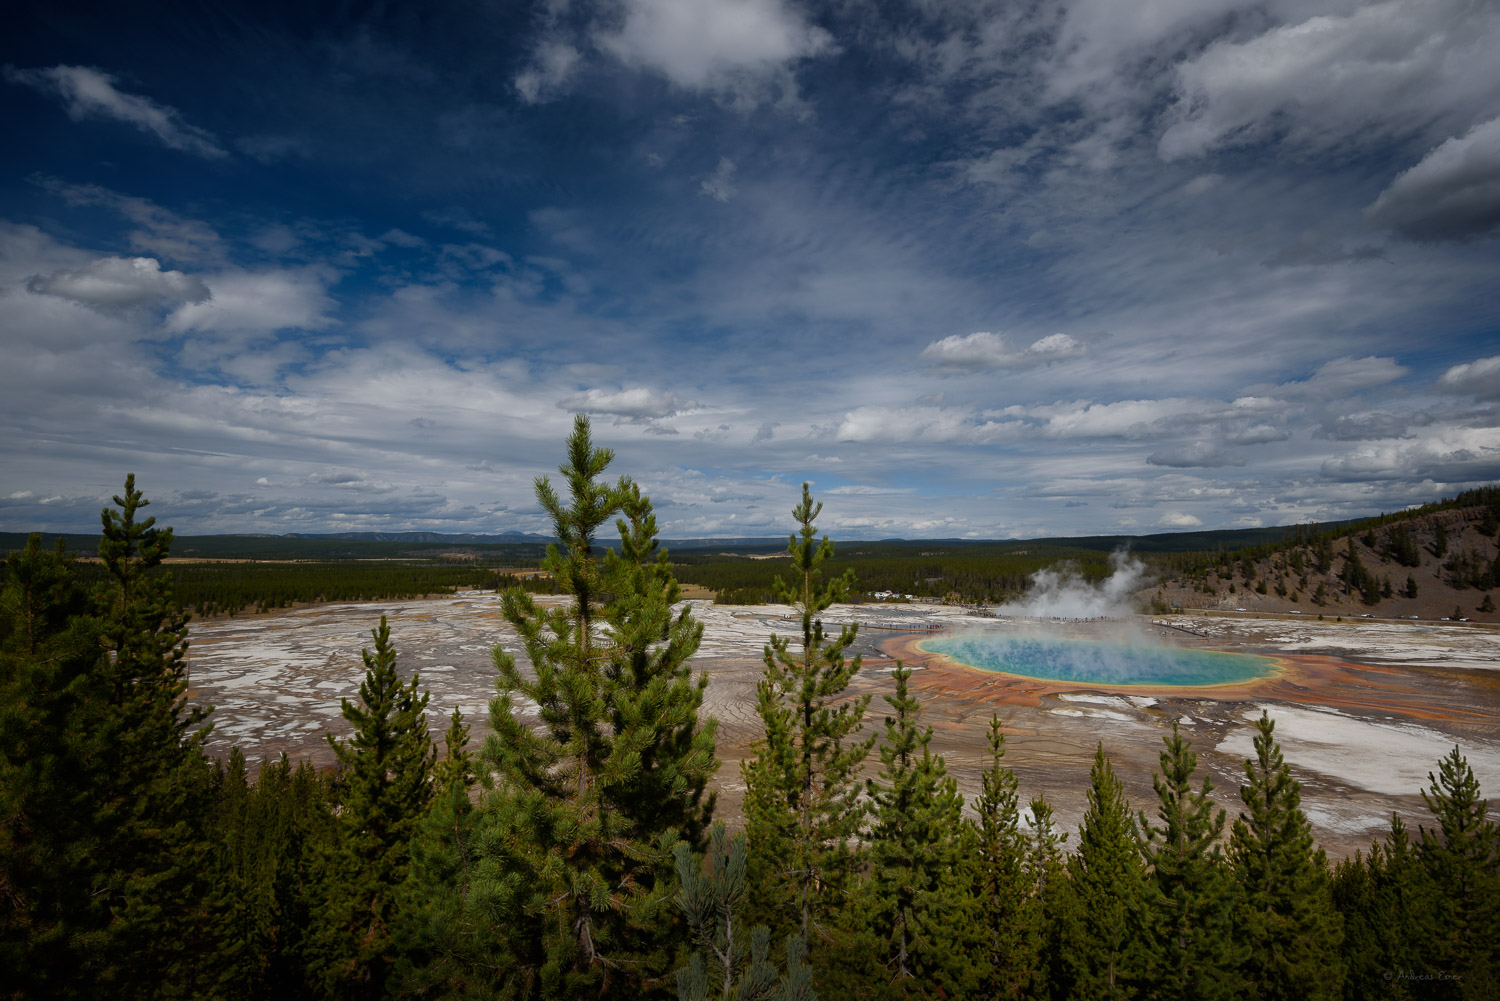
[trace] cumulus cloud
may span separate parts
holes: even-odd
[[[1174,468],[1241,466],[1245,465],[1245,460],[1227,451],[1217,444],[1205,441],[1193,443],[1174,448],[1157,451],[1147,457],[1147,463],[1153,465]]]
[[[1462,484],[1500,479],[1500,428],[1449,429],[1438,431],[1414,440],[1378,444],[1326,460],[1322,466],[1322,473],[1329,478],[1353,482],[1390,479],[1429,479],[1439,483]]]
[[[601,31],[595,38],[600,47],[627,65],[658,72],[678,86],[696,90],[733,89],[747,78],[774,72],[792,62],[830,49],[833,40],[827,31],[807,23],[801,15],[781,0],[625,0],[625,16],[617,31]]]
[[[641,387],[613,391],[599,388],[593,388],[569,396],[559,401],[557,406],[567,410],[590,413],[605,414],[641,422],[673,416],[696,405],[691,401],[682,400],[672,393]]]
[[[315,272],[272,270],[259,272],[229,271],[208,277],[213,298],[179,305],[167,318],[167,328],[174,332],[203,331],[228,332],[268,332],[287,328],[324,329],[336,322],[330,314],[337,305],[325,292],[324,281]]]
[[[228,155],[211,133],[186,123],[175,109],[157,104],[148,98],[119,91],[115,77],[96,68],[60,65],[47,69],[16,69],[7,67],[5,74],[9,80],[60,96],[66,102],[68,115],[77,121],[91,117],[111,118],[128,123],[154,136],[169,148],[212,159],[222,158]]]
[[[1067,334],[1055,333],[1039,339],[1023,350],[1012,350],[1002,335],[991,332],[977,332],[969,335],[951,335],[930,343],[921,353],[921,357],[929,360],[929,371],[946,375],[957,375],[1008,368],[1018,368],[1081,356],[1084,352],[1084,346]]]
[[[80,268],[59,270],[47,275],[34,275],[25,284],[31,293],[52,296],[107,311],[171,302],[204,303],[211,297],[208,287],[199,279],[174,270],[162,270],[158,261],[152,258],[131,258],[105,257]]]
[[[1324,426],[1325,435],[1335,440],[1373,440],[1405,437],[1411,433],[1411,429],[1432,425],[1434,418],[1427,413],[1407,413],[1379,410],[1371,410],[1339,415]]]
[[[1366,211],[1371,220],[1407,238],[1419,241],[1465,240],[1484,235],[1500,225],[1500,116],[1474,127],[1463,136],[1451,138],[1429,152],[1418,164],[1400,174]]]
[[[1453,366],[1448,369],[1438,381],[1438,388],[1448,392],[1475,396],[1484,399],[1500,399],[1500,354]]]
[[[1202,519],[1187,513],[1174,511],[1166,513],[1158,522],[1158,526],[1172,528],[1185,528],[1198,527],[1203,524]]]
[[[1500,62],[1492,57],[1500,38],[1500,21],[1493,6],[1454,0],[1392,0],[1360,7],[1347,14],[1312,16],[1298,23],[1281,25],[1245,41],[1220,40],[1177,68],[1177,112],[1159,142],[1159,153],[1168,160],[1203,154],[1217,147],[1246,144],[1281,137],[1311,146],[1370,140],[1392,132],[1416,132],[1435,120],[1434,107],[1461,119],[1487,106],[1500,83]]]
[[[1139,438],[1158,436],[1187,420],[1199,422],[1213,405],[1202,400],[1187,398],[1164,398],[1153,400],[1124,400],[1111,403],[1064,403],[1031,408],[1030,415],[1043,419],[1042,432],[1046,437],[1065,438],[1106,437]]]
[[[1226,442],[1236,445],[1251,445],[1283,441],[1289,437],[1289,432],[1268,424],[1258,424],[1228,432],[1225,436]]]

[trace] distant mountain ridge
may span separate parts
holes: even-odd
[[[287,533],[278,538],[313,540],[482,545],[543,544],[555,542],[555,537],[534,533],[508,532],[492,535],[461,533],[411,532],[345,532],[341,533]],[[768,537],[720,537],[693,539],[663,539],[658,541],[665,548],[711,548],[717,546],[745,547],[750,546],[781,546],[786,544],[786,536]],[[600,543],[607,545],[610,540],[602,536]]]
[[[494,535],[486,535],[466,533],[454,534],[416,531],[412,532],[352,532],[330,533],[285,533],[278,538],[317,540],[416,543],[494,544],[545,543],[555,541],[552,537],[533,533],[507,532]]]

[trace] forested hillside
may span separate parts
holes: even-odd
[[[1305,614],[1466,619],[1500,621],[1493,591],[1500,588],[1500,489],[1489,486],[1407,511],[1382,515],[1326,529],[1301,527],[1282,541],[1190,557],[1179,562],[1179,569],[1146,594],[1157,606],[1244,608],[1254,612],[1299,610]]]
[[[1458,747],[1434,767],[1423,817],[1393,819],[1390,836],[1332,869],[1315,843],[1270,718],[1262,718],[1239,792],[1217,793],[1199,771],[1190,741],[1174,726],[1160,754],[1154,803],[1127,803],[1103,743],[1086,777],[1088,808],[1078,832],[1057,830],[1048,802],[1019,789],[996,718],[980,796],[963,802],[901,669],[882,707],[849,697],[856,627],[826,633],[820,615],[854,583],[815,526],[820,507],[804,489],[797,535],[775,595],[796,605],[801,624],[773,642],[754,710],[764,737],[738,777],[746,785],[744,830],[730,831],[714,819],[715,721],[701,714],[705,682],[692,668],[702,629],[677,603],[679,583],[656,547],[653,508],[634,484],[604,477],[610,459],[581,417],[569,442],[563,489],[538,492],[563,544],[545,565],[569,602],[544,608],[513,587],[502,604],[527,658],[497,650],[491,739],[471,749],[467,722],[455,711],[441,750],[428,737],[426,694],[383,619],[373,625],[359,697],[341,705],[352,735],[332,742],[338,766],[323,774],[295,761],[208,760],[202,742],[213,717],[185,701],[187,622],[160,567],[174,541],[148,517],[132,476],[106,516],[100,578],[90,586],[65,552],[32,542],[7,558],[0,610],[0,950],[4,995],[14,998],[334,998],[703,999],[1493,998],[1500,983],[1500,832]],[[618,514],[627,528],[611,552],[599,549],[593,534]]]

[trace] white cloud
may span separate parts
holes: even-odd
[[[846,443],[907,442],[982,444],[1014,439],[1026,427],[1022,421],[987,421],[962,408],[919,406],[899,408],[876,406],[867,406],[846,412],[834,432],[835,440]]]
[[[823,494],[841,496],[876,496],[913,493],[913,488],[876,487],[864,485],[846,485],[823,491]]]
[[[799,13],[781,0],[625,0],[625,18],[617,32],[602,32],[595,37],[599,45],[627,65],[657,71],[682,88],[700,90],[733,89],[744,77],[770,74],[796,60],[815,55],[831,47],[832,37],[820,27],[808,24]]]
[[[1164,398],[1155,400],[1124,400],[1106,404],[1094,403],[1069,403],[1031,408],[1029,413],[1044,420],[1043,433],[1049,437],[1077,438],[1082,437],[1115,437],[1134,438],[1149,437],[1162,434],[1167,425],[1186,417],[1199,418],[1213,405],[1193,398]]]
[[[1183,528],[1198,527],[1203,524],[1202,519],[1190,514],[1176,511],[1166,513],[1158,522],[1158,526],[1172,528]]]
[[[733,161],[726,157],[721,157],[714,173],[703,181],[700,187],[700,193],[726,204],[737,191],[733,183],[736,167]]]
[[[210,261],[222,259],[223,253],[220,237],[211,227],[197,220],[186,219],[146,199],[124,195],[96,185],[72,185],[50,177],[38,177],[33,181],[45,190],[60,197],[71,206],[97,205],[116,212],[141,228],[131,232],[129,238],[133,247],[150,252],[157,256],[183,261]]]
[[[1017,368],[1080,356],[1085,353],[1083,345],[1067,334],[1057,333],[1040,338],[1022,351],[1013,351],[1002,335],[991,332],[977,332],[969,335],[951,335],[930,343],[921,353],[921,357],[930,361],[929,370],[939,374],[955,375],[1006,368]]]
[[[1310,397],[1325,400],[1334,399],[1359,391],[1394,382],[1409,372],[1408,368],[1387,357],[1369,356],[1358,358],[1346,356],[1323,363],[1308,380],[1285,383],[1277,389],[1285,395]]]
[[[27,281],[26,288],[33,293],[53,296],[96,308],[108,310],[171,302],[203,303],[210,298],[210,291],[199,278],[173,270],[163,271],[158,261],[152,258],[133,258],[105,257],[80,268],[59,270],[47,275],[34,275]]]
[[[331,326],[336,322],[330,314],[337,304],[326,294],[323,279],[311,271],[272,270],[259,272],[227,271],[207,278],[213,297],[207,301],[186,303],[174,310],[167,319],[166,327],[173,332],[201,331],[232,332],[252,331],[267,332],[288,328],[321,329]]]
[[[514,84],[519,95],[527,103],[538,103],[554,96],[563,90],[580,62],[580,53],[575,47],[560,40],[551,39],[542,42],[533,52],[531,61],[527,68],[517,75]]]
[[[115,87],[116,77],[95,68],[60,65],[49,69],[25,70],[6,68],[6,77],[12,81],[57,94],[66,102],[68,114],[76,120],[96,116],[124,121],[154,136],[170,148],[212,159],[222,158],[228,155],[211,133],[186,123],[175,109],[159,105],[147,98],[123,92]]]
[[[1460,484],[1500,479],[1500,428],[1447,428],[1436,430],[1418,439],[1377,444],[1326,460],[1322,466],[1323,474],[1333,479],[1355,481],[1426,478],[1439,483]]]
[[[1228,452],[1214,442],[1205,441],[1157,451],[1146,458],[1147,464],[1175,468],[1241,466],[1245,464],[1245,459]]]
[[[1226,434],[1225,438],[1228,443],[1236,445],[1251,445],[1283,441],[1289,437],[1289,433],[1285,430],[1274,427],[1268,424],[1258,424],[1232,431]]]
[[[1448,369],[1438,381],[1438,388],[1448,392],[1471,395],[1484,399],[1500,399],[1500,354],[1453,366]]]
[[[1165,159],[1200,155],[1214,148],[1262,141],[1283,135],[1291,141],[1317,146],[1352,141],[1366,142],[1393,133],[1413,133],[1446,116],[1469,126],[1500,87],[1500,61],[1493,57],[1500,43],[1500,19],[1493,5],[1451,0],[1394,0],[1359,7],[1347,15],[1323,15],[1276,27],[1246,42],[1222,40],[1177,68],[1177,110],[1158,147]]]
[[[674,394],[642,387],[615,391],[593,388],[569,396],[559,401],[557,406],[563,409],[589,413],[605,414],[640,421],[670,417],[694,406],[694,402],[681,400]]]
[[[1366,211],[1371,220],[1408,238],[1427,241],[1458,240],[1484,235],[1500,224],[1500,116],[1476,126],[1461,137],[1451,138],[1429,152],[1418,164],[1400,174]]]
[[[1110,0],[1077,0],[1063,5],[1067,9],[1057,36],[1057,64],[1048,77],[1048,88],[1059,98],[1097,89],[1112,90],[1122,81],[1121,64],[1143,54],[1183,31],[1209,23],[1238,8],[1252,6],[1255,0],[1140,0],[1126,6]]]

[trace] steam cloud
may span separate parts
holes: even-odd
[[[1069,567],[1043,569],[1034,575],[1032,587],[1024,598],[1000,606],[995,610],[998,615],[1021,617],[1083,619],[1101,617],[1121,618],[1132,612],[1130,596],[1145,583],[1149,571],[1145,564],[1122,549],[1111,554],[1110,560],[1113,570],[1109,577],[1096,585],[1090,583]]]

